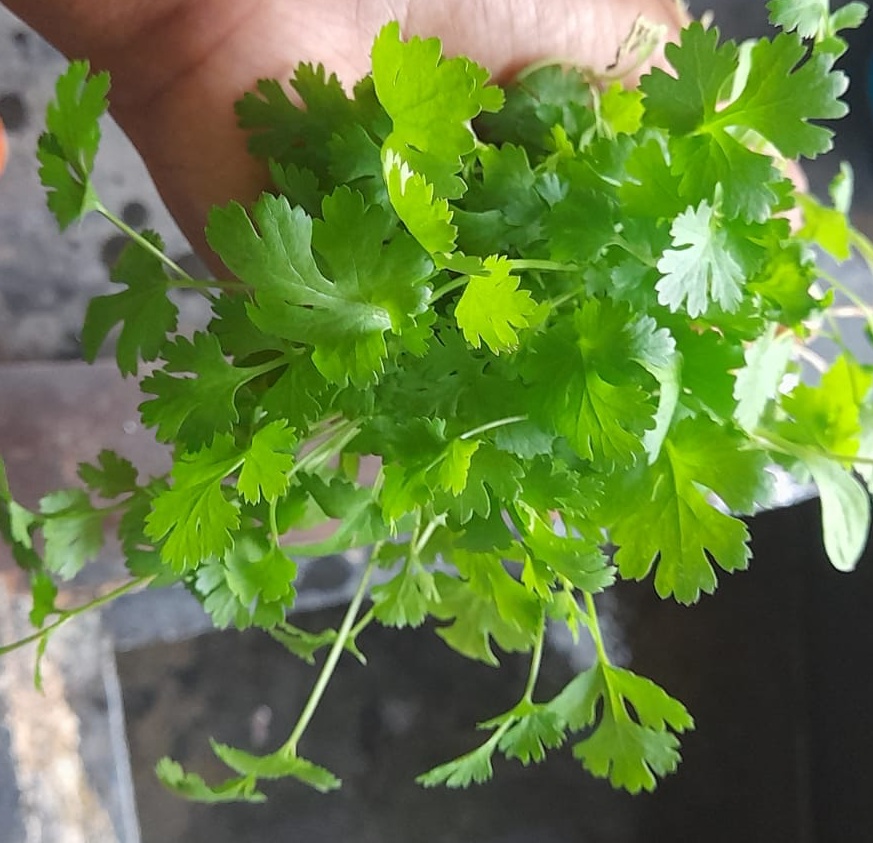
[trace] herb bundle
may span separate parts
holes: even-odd
[[[38,152],[50,206],[62,228],[96,211],[132,237],[111,275],[120,291],[91,301],[82,334],[83,353],[92,360],[114,330],[120,372],[138,377],[144,361],[142,419],[174,452],[170,475],[145,480],[124,457],[105,451],[79,471],[84,487],[49,493],[34,513],[17,504],[0,472],[0,531],[32,578],[34,636],[43,650],[53,630],[83,610],[56,607],[57,579],[70,579],[101,549],[107,516],[121,512],[119,535],[132,580],[111,596],[141,586],[186,585],[219,627],[261,628],[303,659],[327,650],[311,696],[286,742],[266,757],[214,743],[235,776],[213,787],[167,758],[157,768],[163,782],[184,796],[205,801],[262,800],[258,781],[290,776],[324,792],[340,785],[334,774],[298,754],[298,745],[344,650],[361,658],[358,638],[370,622],[401,628],[435,620],[437,634],[462,656],[498,666],[497,651],[530,653],[530,674],[516,706],[480,725],[490,734],[476,749],[421,776],[423,785],[464,786],[490,778],[495,753],[530,764],[567,741],[586,770],[632,792],[650,789],[679,763],[679,734],[694,726],[687,709],[657,684],[611,662],[597,620],[596,597],[618,578],[651,579],[659,596],[689,604],[716,590],[718,575],[749,565],[748,529],[738,517],[768,504],[774,463],[816,484],[821,498],[826,552],[837,569],[851,570],[867,542],[873,462],[872,372],[845,348],[833,328],[837,292],[873,327],[871,309],[816,264],[816,247],[843,261],[854,250],[870,260],[873,246],[848,223],[851,175],[845,168],[832,186],[832,207],[794,190],[784,162],[828,151],[832,132],[811,121],[841,117],[846,79],[833,65],[846,46],[838,31],[861,24],[866,9],[854,2],[831,15],[826,4],[771,0],[778,35],[739,46],[695,22],[665,51],[673,73],[655,69],[632,91],[556,65],[530,69],[503,91],[470,59],[443,57],[437,39],[401,39],[397,24],[386,25],[372,45],[372,72],[349,93],[320,67],[300,66],[291,82],[300,105],[275,81],[263,81],[237,105],[253,154],[268,160],[275,188],[247,208],[235,202],[212,210],[205,233],[230,280],[193,279],[166,256],[156,232],[133,233],[104,206],[91,180],[110,80],[75,62],[59,81]],[[291,625],[297,558],[373,548],[340,628],[315,635]],[[554,624],[592,637],[597,659],[551,700],[538,698],[537,679],[546,636]],[[195,287],[210,301],[213,317],[206,330],[180,337],[170,289]],[[840,354],[827,365],[808,348],[820,336],[837,340]],[[327,540],[303,542],[301,532],[324,521],[336,524]],[[822,370],[818,379],[800,379],[801,361],[812,359]],[[374,479],[364,482],[366,457],[379,458]],[[798,209],[804,222],[793,230],[786,215]]]

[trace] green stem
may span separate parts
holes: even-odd
[[[430,299],[430,304],[434,303],[444,296],[467,284],[469,280],[469,276],[465,275],[460,276],[460,277],[453,279],[435,290]]]
[[[349,421],[340,425],[330,434],[329,438],[304,455],[300,459],[291,469],[287,476],[291,477],[301,471],[306,471],[318,467],[341,451],[357,434],[360,428],[360,423],[356,421]]]
[[[545,622],[545,611],[543,607],[540,614],[540,619],[537,637],[532,654],[529,673],[523,696],[523,700],[529,703],[533,702],[533,695],[540,671],[544,646],[546,625]]]
[[[154,256],[180,278],[189,283],[194,280],[189,274],[163,252],[141,234],[131,227],[100,203],[98,203],[97,212],[144,249]]]
[[[486,423],[461,434],[458,438],[462,440],[467,440],[490,430],[522,422],[528,421],[528,415],[518,415],[500,419]]]
[[[611,665],[604,643],[601,629],[599,623],[595,602],[592,594],[588,592],[583,592],[588,619],[588,627],[594,643],[598,658],[599,663],[607,666]]]
[[[862,312],[864,317],[871,332],[873,332],[873,309],[858,295],[833,275],[826,272],[821,272],[822,277],[833,287],[838,290]],[[873,269],[873,250],[869,256],[864,256],[869,268]]]
[[[269,523],[272,540],[275,548],[280,548],[280,537],[277,518],[277,512],[278,496],[270,500],[269,517]]]
[[[34,633],[0,648],[0,656],[4,655],[51,634],[56,629],[75,617],[88,611],[97,609],[130,592],[147,583],[153,577],[139,577],[87,603],[73,609],[60,611],[58,619]]]
[[[873,457],[867,457],[858,455],[842,454],[820,448],[809,447],[792,442],[771,431],[759,428],[754,431],[752,437],[767,448],[802,460],[810,455],[844,463],[866,465],[873,465]]]
[[[348,638],[354,642],[361,633],[375,618],[375,611],[373,607],[371,607],[354,626],[350,631]]]
[[[314,714],[332,676],[352,630],[355,619],[362,603],[375,562],[375,552],[368,562],[320,673],[301,714],[291,734],[279,751],[289,756],[295,756],[298,743]]]
[[[428,542],[436,530],[445,523],[445,516],[440,516],[430,521],[425,529],[410,544],[413,556],[417,559]]]
[[[525,259],[511,259],[509,263],[512,270],[535,270],[561,272],[577,272],[581,269],[576,265],[547,260]]]

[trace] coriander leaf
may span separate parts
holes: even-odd
[[[341,781],[328,770],[292,753],[281,750],[265,756],[256,756],[211,739],[212,749],[221,760],[236,772],[244,776],[256,779],[276,779],[288,777],[294,778],[322,793],[326,793],[341,787]]]
[[[134,492],[137,488],[137,470],[130,461],[109,450],[102,450],[98,456],[97,465],[85,463],[80,464],[78,468],[78,474],[80,478],[89,488],[105,498],[111,499],[126,493]]]
[[[42,627],[47,617],[58,612],[55,602],[58,593],[58,589],[51,577],[46,572],[37,572],[32,575],[30,584],[33,606],[29,614],[29,619],[32,625],[38,628]]]
[[[136,242],[129,242],[111,271],[112,282],[127,285],[127,289],[116,294],[92,298],[89,303],[82,332],[83,355],[92,363],[109,332],[116,324],[121,323],[122,327],[116,343],[116,356],[121,374],[136,374],[139,360],[150,361],[158,357],[167,340],[167,335],[176,330],[178,309],[168,297],[169,279],[159,258]],[[147,231],[142,236],[163,252],[163,243],[157,234]]]
[[[579,675],[548,705],[569,728],[576,730],[588,726],[595,726],[594,732],[574,746],[574,754],[593,775],[609,779],[612,785],[636,793],[643,789],[650,791],[656,787],[656,776],[662,776],[674,771],[679,761],[678,744],[675,734],[693,728],[693,721],[683,705],[650,680],[609,664],[599,662]]]
[[[769,493],[763,453],[741,450],[742,438],[702,417],[682,421],[666,439],[659,457],[651,466],[639,467],[617,478],[607,488],[603,517],[610,528],[611,539],[619,548],[614,559],[623,577],[641,580],[656,565],[655,588],[660,597],[673,596],[679,603],[694,603],[702,592],[713,593],[717,584],[711,561],[727,572],[746,568],[750,553],[747,546],[748,532],[744,523],[714,508],[702,489],[710,489],[735,510],[749,513],[757,501],[766,500]]]
[[[767,6],[770,22],[786,31],[796,31],[803,39],[811,39],[823,31],[827,23],[829,12],[829,0],[769,0]]]
[[[840,355],[823,376],[819,385],[815,387],[800,383],[788,394],[781,397],[781,406],[791,418],[776,425],[780,435],[792,442],[804,446],[811,446],[827,454],[835,454],[850,457],[857,453],[861,431],[860,412],[873,384],[873,373],[845,355]]]
[[[658,302],[675,312],[684,306],[691,318],[700,316],[714,303],[727,312],[736,311],[742,299],[743,271],[728,247],[726,234],[718,223],[713,207],[704,200],[696,208],[689,208],[675,219],[671,228],[672,248],[665,251],[657,266],[663,277],[657,282]]]
[[[445,501],[445,495],[440,501],[458,525],[465,525],[475,516],[487,519],[492,511],[492,495],[498,501],[509,503],[517,497],[521,490],[520,481],[525,471],[517,459],[484,442],[472,453],[466,484],[462,491]]]
[[[635,349],[638,342],[628,309],[605,300],[589,299],[576,314],[572,324],[564,321],[537,337],[532,344],[533,356],[526,361],[522,374],[534,386],[532,403],[534,416],[565,437],[578,454],[598,466],[631,463],[643,449],[642,432],[653,427],[654,406],[650,396],[641,386],[650,376],[634,357],[646,349]]]
[[[525,767],[532,761],[538,763],[544,760],[547,749],[557,748],[563,745],[565,738],[565,732],[557,713],[546,706],[537,706],[529,705],[530,710],[516,716],[513,725],[504,733],[499,742],[498,747],[508,759],[517,758]]]
[[[374,41],[372,52],[372,73],[378,99],[392,120],[393,127],[384,144],[385,148],[395,150],[436,189],[437,195],[455,199],[463,193],[464,184],[456,175],[461,168],[461,158],[474,150],[476,139],[468,123],[482,111],[497,111],[503,103],[503,94],[499,88],[487,85],[488,74],[485,69],[466,58],[443,58],[439,39],[414,37],[405,42],[400,39],[400,26],[395,21],[384,26]]]
[[[237,481],[237,488],[244,499],[249,503],[256,504],[263,498],[272,502],[284,494],[288,487],[289,481],[288,473],[294,463],[293,450],[297,443],[297,436],[286,427],[284,421],[275,421],[262,428],[255,433],[244,457],[244,462]]]
[[[690,134],[715,115],[717,105],[726,92],[726,84],[738,67],[738,51],[735,43],[730,40],[720,46],[718,28],[705,29],[699,22],[693,22],[681,32],[679,43],[668,43],[665,47],[665,57],[676,72],[674,76],[657,67],[641,79],[640,88],[644,95],[645,120],[648,124],[667,128],[675,135]]]
[[[843,72],[833,70],[833,57],[819,53],[807,58],[805,47],[796,33],[781,33],[772,40],[761,39],[751,48],[751,65],[745,86],[739,97],[719,112],[709,123],[714,127],[740,127],[754,130],[771,143],[787,158],[802,156],[811,158],[830,149],[833,131],[810,123],[810,119],[833,119],[846,115],[847,107],[839,98],[846,90],[849,81]]]
[[[626,175],[619,188],[619,196],[622,210],[629,215],[672,219],[687,208],[688,203],[680,191],[681,175],[672,169],[665,142],[653,136],[632,150],[626,162]]]
[[[449,444],[438,469],[437,480],[439,486],[457,496],[466,488],[472,459],[480,444],[478,440],[470,440],[454,439]]]
[[[493,560],[483,571],[468,571],[475,576],[475,580],[462,580],[440,572],[434,573],[434,583],[440,600],[432,602],[430,613],[439,620],[452,621],[449,625],[437,628],[437,633],[449,646],[466,657],[494,666],[499,664],[491,646],[491,639],[506,652],[527,651],[534,643],[538,618],[531,625],[532,615],[538,615],[538,601],[531,597],[524,586],[514,580],[503,570],[499,560]],[[480,561],[485,558],[485,554],[476,554]]]
[[[154,499],[152,510],[146,520],[145,532],[148,537],[156,541],[166,538],[161,551],[162,558],[179,573],[196,568],[200,562],[211,556],[220,557],[233,543],[232,534],[239,528],[239,514],[237,505],[226,497],[222,485],[223,479],[237,469],[242,461],[238,452],[228,437],[217,437],[213,444],[196,452],[184,452],[174,465],[172,471],[173,485]]]
[[[777,329],[774,324],[758,339],[749,345],[745,351],[745,365],[736,375],[734,393],[737,403],[735,417],[740,426],[748,432],[753,432],[757,426],[767,405],[777,393],[794,350],[794,336],[789,333],[777,334]]]
[[[476,749],[454,760],[438,766],[418,777],[415,781],[425,787],[433,787],[441,785],[451,788],[466,788],[472,783],[480,784],[490,780],[493,776],[493,769],[491,759],[496,748],[497,740],[492,738]]]
[[[426,256],[414,256],[402,238],[385,245],[385,228],[379,210],[366,209],[359,197],[344,188],[325,200],[325,235],[320,238],[328,262],[333,260],[339,271],[333,281],[323,275],[312,252],[313,222],[300,208],[291,209],[286,199],[265,195],[253,206],[251,219],[237,203],[211,211],[206,237],[228,267],[256,290],[255,304],[249,306],[250,317],[263,331],[314,347],[313,361],[327,380],[342,385],[350,379],[358,386],[372,381],[382,370],[386,349],[384,333],[402,328],[394,322],[423,311],[427,293],[420,287],[430,274],[432,268]],[[364,271],[359,275],[354,262],[349,260],[351,242],[364,262]]]
[[[402,570],[386,583],[375,586],[372,590],[375,618],[384,625],[399,628],[420,626],[428,616],[429,606],[440,599],[434,581],[433,575],[428,571],[415,559],[408,558],[405,562]]]
[[[600,96],[600,118],[608,127],[613,136],[622,133],[633,135],[640,129],[645,111],[642,91],[624,88],[620,82],[614,82]]]
[[[473,347],[478,349],[484,341],[494,354],[510,350],[518,344],[518,329],[528,328],[539,308],[527,290],[519,290],[519,279],[511,274],[513,264],[504,256],[493,256],[485,259],[482,274],[471,274],[462,295],[455,308],[455,318],[465,337]]]
[[[47,131],[39,138],[37,154],[40,165],[40,178],[48,193],[48,204],[62,229],[89,212],[101,208],[90,179],[101,135],[98,121],[108,107],[106,97],[109,87],[109,73],[103,72],[91,76],[89,64],[83,61],[74,61],[57,81],[54,100],[48,106],[46,116]]]
[[[672,168],[675,173],[681,174],[680,189],[688,204],[696,204],[702,200],[713,202],[720,196],[720,211],[727,219],[741,218],[747,221],[766,222],[781,199],[774,186],[783,180],[769,156],[752,151],[724,131],[710,134],[688,136],[675,139],[671,142]]]
[[[317,633],[311,633],[291,625],[283,620],[280,625],[274,624],[264,630],[275,640],[291,652],[309,664],[315,664],[314,653],[320,649],[328,646],[336,640],[337,634],[336,630],[330,629],[323,630]],[[367,662],[366,656],[359,648],[355,637],[349,636],[344,643],[344,647],[360,664],[365,666]]]
[[[524,147],[532,155],[540,156],[554,151],[553,129],[557,125],[561,127],[571,144],[582,146],[583,138],[590,135],[596,126],[590,89],[583,72],[576,68],[553,64],[548,66],[532,68],[507,88],[505,106],[495,114],[482,114],[477,122],[485,138],[497,142],[508,142]]]
[[[802,458],[803,463],[809,470],[818,489],[821,501],[822,521],[825,550],[832,565],[839,571],[853,571],[862,555],[870,534],[870,496],[862,483],[853,476],[851,472],[831,460],[811,454]]]
[[[163,785],[176,794],[191,801],[207,803],[238,802],[260,803],[266,801],[266,796],[256,790],[257,783],[254,777],[248,776],[230,779],[216,786],[208,786],[200,775],[185,772],[180,764],[167,757],[158,760],[155,770],[157,776]]]
[[[614,582],[615,572],[600,548],[599,537],[593,539],[585,536],[559,535],[535,512],[522,505],[519,509],[523,519],[522,541],[536,560],[546,565],[555,574],[567,579],[575,588],[592,593],[600,592]]]
[[[815,310],[827,303],[812,297],[810,290],[817,277],[817,270],[803,243],[794,241],[786,244],[775,253],[771,252],[764,266],[748,283],[748,291],[761,295],[767,304],[766,313],[768,317],[793,327],[805,319]]]
[[[226,580],[229,588],[236,595],[243,606],[250,607],[255,603],[272,603],[281,602],[285,608],[291,608],[296,597],[296,591],[293,584],[297,574],[297,564],[284,553],[281,548],[272,546],[265,550],[261,542],[237,540],[225,561],[227,573]]]
[[[300,64],[289,82],[300,98],[302,107],[292,102],[280,83],[274,80],[258,80],[256,93],[247,93],[235,104],[240,126],[251,131],[248,148],[258,157],[275,159],[282,168],[291,165],[308,170],[315,175],[323,185],[332,183],[329,172],[332,161],[330,143],[332,138],[354,126],[361,115],[357,103],[349,98],[336,75],[327,73],[322,65]]]
[[[797,236],[817,244],[837,260],[841,262],[848,259],[851,253],[851,241],[852,231],[850,222],[845,213],[833,208],[825,207],[811,196],[799,194],[797,198],[803,214],[803,227],[797,232]]]
[[[78,488],[53,492],[40,499],[39,509],[43,516],[42,530],[45,541],[44,559],[47,570],[69,580],[78,573],[87,561],[95,558],[103,547],[104,539],[103,524],[105,513],[93,507],[87,494]]]
[[[452,223],[453,214],[445,198],[434,197],[434,187],[419,173],[413,172],[399,154],[389,149],[386,153],[384,163],[384,177],[392,207],[413,237],[431,254],[454,252],[458,229]]]
[[[166,365],[140,382],[143,392],[156,396],[139,405],[144,424],[157,427],[157,437],[164,441],[179,441],[189,448],[197,448],[210,443],[216,433],[229,433],[239,418],[235,402],[238,390],[261,371],[258,367],[246,368],[236,367],[227,362],[216,336],[198,331],[193,338],[179,337],[164,347],[162,355]],[[172,377],[179,372],[194,377]]]

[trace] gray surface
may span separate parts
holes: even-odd
[[[45,360],[79,356],[78,335],[88,299],[108,291],[107,266],[117,254],[119,241],[112,226],[102,219],[90,218],[59,236],[57,226],[46,207],[34,153],[56,77],[66,66],[65,60],[6,10],[0,6],[0,114],[7,126],[11,154],[6,171],[0,181],[0,360]],[[104,140],[96,166],[95,183],[106,204],[137,227],[143,224],[157,228],[165,238],[171,256],[187,259],[190,250],[158,197],[135,150],[110,118],[104,122]],[[201,321],[203,308],[197,296],[182,296],[182,324]]]

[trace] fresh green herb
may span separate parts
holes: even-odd
[[[503,92],[468,58],[445,59],[437,39],[402,41],[397,24],[385,26],[372,47],[373,72],[349,94],[322,69],[302,65],[291,82],[306,108],[294,106],[277,82],[262,82],[237,107],[253,153],[267,159],[276,187],[248,208],[233,202],[210,213],[206,239],[237,280],[219,283],[192,279],[164,255],[158,235],[131,231],[102,205],[91,180],[109,79],[75,62],[59,82],[38,151],[50,205],[62,227],[96,210],[132,237],[111,278],[126,289],[91,302],[83,333],[84,354],[92,360],[114,327],[119,369],[133,376],[142,361],[156,362],[143,380],[142,420],[175,449],[170,474],[144,482],[127,460],[106,451],[79,472],[85,488],[50,493],[34,513],[17,504],[0,472],[0,531],[33,581],[35,635],[43,648],[52,630],[81,611],[55,608],[56,578],[70,578],[101,548],[107,515],[121,512],[120,537],[133,578],[119,593],[143,584],[184,583],[220,627],[261,628],[308,663],[328,648],[314,689],[286,743],[262,758],[216,743],[212,748],[237,776],[214,787],[165,758],[157,770],[165,785],[191,799],[260,801],[259,781],[288,776],[324,792],[339,786],[336,776],[297,754],[298,746],[344,650],[364,661],[358,640],[370,622],[401,628],[433,620],[442,640],[466,657],[498,666],[501,652],[530,652],[530,672],[517,706],[481,725],[491,734],[480,747],[421,776],[422,784],[456,787],[490,779],[495,752],[529,765],[568,741],[586,770],[630,791],[650,790],[679,764],[679,735],[694,725],[685,707],[652,682],[609,661],[594,600],[618,578],[652,579],[659,595],[688,604],[715,590],[720,575],[749,565],[748,529],[738,517],[768,503],[773,463],[810,475],[821,491],[826,551],[836,567],[852,569],[868,537],[873,456],[872,370],[844,348],[830,367],[808,349],[845,312],[873,320],[864,301],[832,307],[842,285],[814,264],[814,244],[843,260],[854,250],[870,262],[873,246],[847,222],[852,180],[845,169],[832,186],[833,208],[795,192],[784,159],[827,152],[832,132],[815,122],[843,115],[846,78],[832,66],[843,45],[839,30],[860,24],[865,9],[855,2],[830,15],[826,0],[771,1],[772,18],[784,31],[743,51],[712,28],[692,23],[666,52],[673,72],[654,70],[634,92],[574,69],[533,68]],[[310,634],[289,625],[298,557],[370,546],[370,558],[339,629]],[[596,660],[552,700],[539,699],[537,680],[549,630],[561,624],[592,636]],[[199,289],[210,301],[215,318],[193,337],[177,336],[170,287]],[[307,544],[297,531],[339,518],[331,538]],[[365,455],[381,460],[373,482],[361,481]],[[819,380],[798,377],[807,358],[824,370]],[[785,214],[798,207],[805,222],[793,232]],[[368,586],[376,566],[385,572],[379,585]]]

